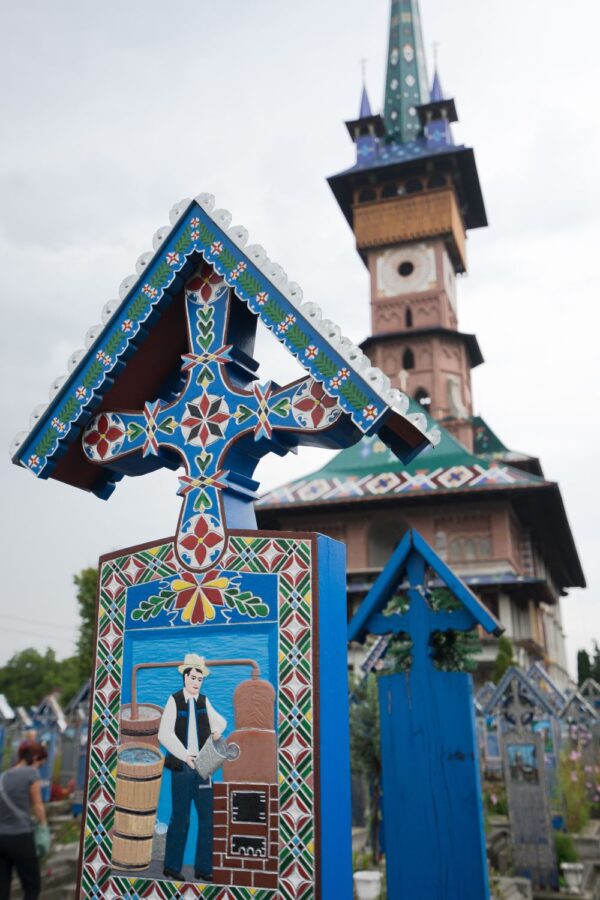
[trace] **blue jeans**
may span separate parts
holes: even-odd
[[[213,788],[185,763],[181,771],[171,770],[172,811],[167,833],[164,867],[178,873],[182,870],[184,851],[189,829],[191,805],[195,806],[198,818],[198,829],[194,865],[194,873],[212,874],[213,836]]]

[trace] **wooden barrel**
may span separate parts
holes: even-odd
[[[146,743],[126,743],[120,746],[117,756],[117,773],[115,799],[115,817],[113,833],[112,864],[118,869],[139,871],[148,867],[151,861],[153,837],[164,759],[158,750]]]
[[[159,748],[158,733],[162,711],[161,707],[150,703],[137,704],[136,717],[132,717],[131,704],[122,705],[120,720],[120,735],[121,743],[146,743]]]

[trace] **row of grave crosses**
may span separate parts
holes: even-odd
[[[259,459],[271,451],[283,455],[300,443],[311,444],[311,436],[332,428],[342,415],[336,400],[326,394],[323,387],[309,376],[282,387],[256,383],[250,359],[227,341],[232,297],[224,279],[205,262],[186,284],[185,299],[188,351],[182,358],[183,387],[174,399],[148,401],[141,412],[103,412],[91,419],[82,436],[84,452],[91,461],[124,472],[132,472],[131,459],[154,457],[156,463],[172,468],[182,464],[186,472],[179,476],[178,494],[184,497],[175,540],[176,555],[189,570],[202,571],[214,566],[224,553],[227,542],[228,502],[235,503],[235,526],[251,524],[240,516],[240,507],[250,511],[258,484],[251,479]]]

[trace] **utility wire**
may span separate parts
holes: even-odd
[[[73,629],[80,627],[72,624],[50,622],[36,619],[32,622],[32,617],[24,617],[3,613],[2,614],[2,618],[12,619],[22,621],[30,624],[46,626],[63,630],[64,628]]]

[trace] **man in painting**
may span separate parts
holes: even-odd
[[[194,802],[198,818],[198,833],[195,853],[194,870],[196,881],[212,882],[213,820],[213,797],[212,780],[201,778],[194,765],[197,754],[211,736],[217,741],[226,727],[226,720],[214,710],[209,700],[201,691],[204,678],[210,674],[203,657],[188,653],[178,671],[183,675],[183,688],[169,697],[162,715],[158,738],[167,751],[164,767],[171,771],[172,811],[167,833],[163,875],[174,880],[185,880],[182,871],[184,850],[188,834],[191,806]]]

